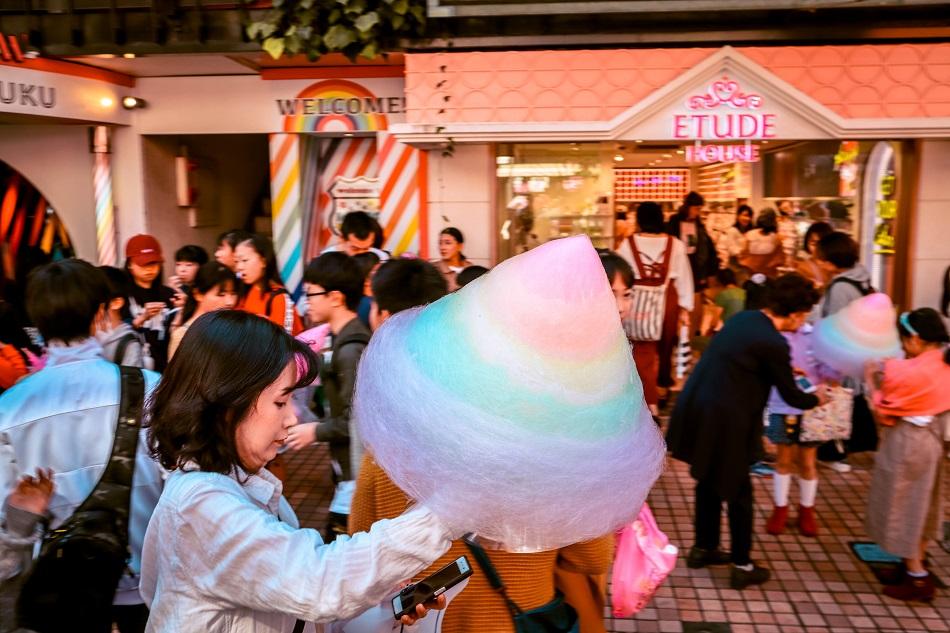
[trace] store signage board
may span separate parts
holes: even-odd
[[[809,116],[797,95],[790,95],[781,84],[766,71],[742,60],[728,57],[737,54],[730,50],[722,53],[719,59],[689,73],[679,81],[658,91],[654,96],[630,111],[616,124],[620,139],[636,138],[679,141],[684,147],[697,141],[704,145],[727,145],[783,139],[817,139],[830,138],[821,116]]]
[[[747,163],[758,162],[760,158],[759,146],[749,142],[742,144],[713,144],[703,145],[698,141],[693,145],[684,146],[684,157],[687,162],[694,163],[713,163],[717,162],[738,163]]]
[[[390,125],[405,122],[405,83],[403,78],[315,79],[262,80],[254,75],[237,76],[153,78],[139,78],[138,83],[139,91],[150,106],[137,113],[136,127],[144,134],[193,133],[199,134],[222,133],[277,133],[282,132],[339,135],[368,135],[388,129]],[[181,112],[188,112],[188,116],[181,116]]]
[[[129,113],[121,107],[121,97],[131,94],[134,90],[103,81],[53,72],[47,72],[11,65],[0,65],[0,113],[7,113],[68,119],[100,123],[126,124],[129,120]]]
[[[360,211],[367,213],[376,220],[379,216],[380,208],[379,202],[380,186],[379,179],[363,176],[352,178],[340,176],[334,180],[328,191],[331,197],[332,204],[329,222],[330,227],[334,234],[339,235],[343,219],[349,212]]]
[[[686,101],[687,113],[675,113],[672,118],[674,138],[684,140],[714,140],[718,141],[762,139],[776,139],[776,124],[777,114],[763,110],[764,100],[761,95],[744,91],[737,80],[724,76],[710,84],[704,93],[691,95]]]

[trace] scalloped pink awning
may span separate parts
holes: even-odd
[[[411,124],[452,123],[547,123],[561,121],[609,121],[721,49],[717,48],[575,50],[408,54],[406,60],[407,121]],[[739,47],[735,50],[842,117],[892,119],[950,117],[950,43],[888,45]]]

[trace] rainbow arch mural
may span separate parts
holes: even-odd
[[[298,94],[296,98],[279,100],[278,105],[284,117],[284,132],[296,133],[319,132],[323,133],[356,132],[375,132],[388,129],[388,120],[385,112],[393,109],[392,98],[384,98],[378,97],[361,85],[343,79],[333,79],[318,82],[306,88]]]

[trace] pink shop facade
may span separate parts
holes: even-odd
[[[615,222],[640,201],[656,200],[671,214],[688,190],[700,191],[707,200],[705,222],[713,233],[732,225],[736,206],[749,203],[755,210],[790,204],[801,235],[813,221],[824,220],[855,235],[877,287],[889,291],[901,306],[937,305],[950,253],[950,197],[950,44],[739,47],[672,49],[578,50],[414,54],[406,55],[406,122],[391,127],[395,138],[429,151],[429,216],[464,230],[467,254],[492,264],[552,239],[585,232],[599,248],[613,246]]]

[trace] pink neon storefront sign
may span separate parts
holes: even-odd
[[[686,107],[693,112],[673,115],[673,136],[677,139],[704,139],[727,140],[767,139],[775,138],[776,114],[758,112],[763,106],[763,98],[757,94],[743,92],[738,82],[724,77],[710,84],[705,93],[691,96],[686,100]]]

